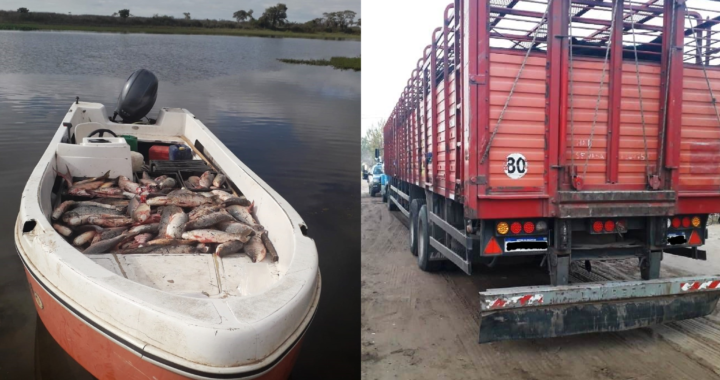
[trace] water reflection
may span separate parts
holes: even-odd
[[[31,378],[35,373],[44,379],[81,377],[67,354],[53,341],[36,316],[21,264],[13,248],[13,230],[20,194],[28,177],[75,96],[104,104],[111,113],[121,87],[129,74],[140,66],[152,70],[161,81],[156,107],[185,107],[205,123],[238,157],[294,206],[309,226],[309,232],[318,245],[323,282],[320,309],[306,338],[293,378],[348,378],[359,373],[358,333],[359,329],[359,206],[356,194],[356,164],[359,160],[360,74],[323,67],[289,65],[277,62],[276,58],[328,58],[335,55],[356,56],[361,52],[359,42],[250,38],[215,36],[175,36],[32,32],[0,32],[0,174],[0,208],[7,211],[0,215],[0,241],[6,249],[0,250],[0,378]]]

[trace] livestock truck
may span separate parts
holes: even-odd
[[[720,91],[720,2],[686,0],[458,0],[446,7],[442,26],[435,30],[384,127],[385,170],[389,178],[388,207],[410,218],[410,247],[423,271],[437,271],[449,262],[471,275],[474,266],[513,256],[535,256],[547,266],[551,285],[492,289],[480,292],[480,342],[623,330],[703,316],[713,312],[720,294],[720,276],[660,278],[662,256],[668,253],[705,261],[708,214],[720,212],[720,111],[716,99]],[[594,260],[636,260],[641,277],[632,281],[569,283],[571,261],[581,261],[591,270]]]

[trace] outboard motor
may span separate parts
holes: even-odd
[[[132,123],[140,120],[148,114],[154,105],[157,97],[158,81],[157,77],[151,72],[145,69],[140,69],[131,74],[123,88],[118,98],[118,103],[112,118],[113,122],[118,114],[122,119],[124,123]]]

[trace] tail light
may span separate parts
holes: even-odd
[[[510,228],[512,233],[515,234],[519,234],[522,230],[522,225],[519,223],[521,222],[513,222]]]
[[[673,218],[671,223],[673,228],[679,228],[681,224],[680,218],[676,217]]]
[[[497,224],[496,229],[499,234],[504,235],[508,233],[509,229],[508,223],[503,221]]]
[[[541,220],[537,222],[536,227],[537,232],[546,232],[548,227],[546,222]]]
[[[701,225],[701,221],[699,217],[695,216],[694,216],[691,221],[692,226],[695,227],[699,227]]]
[[[690,227],[690,218],[688,217],[684,217],[682,220],[682,225],[685,229],[686,228]]]
[[[603,228],[604,227],[603,222],[598,220],[593,223],[593,230],[596,232],[602,232]]]
[[[608,220],[604,223],[604,227],[605,231],[609,232],[613,232],[615,229],[615,222],[611,220]]]
[[[534,232],[535,228],[535,226],[532,222],[528,221],[526,222],[525,222],[523,226],[523,230],[524,232],[529,234]]]

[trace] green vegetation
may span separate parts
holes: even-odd
[[[256,20],[252,10],[239,10],[232,14],[233,20],[192,19],[189,12],[183,12],[183,17],[176,18],[170,15],[155,15],[151,17],[138,17],[133,15],[129,9],[122,9],[110,16],[92,15],[77,15],[31,11],[26,8],[20,8],[16,11],[0,11],[0,30],[30,30],[87,31],[127,33],[176,34],[196,34],[242,36],[306,38],[344,40],[349,39],[360,40],[360,20],[355,21],[355,12],[347,10],[339,12],[323,13],[323,16],[304,23],[288,22],[288,8],[285,4],[280,3],[269,7]]]
[[[302,64],[320,66],[332,66],[337,69],[344,70],[348,70],[361,71],[361,57],[333,57],[329,60],[322,59],[318,60],[308,60],[286,59],[277,59],[280,61],[285,63],[296,64]]]

